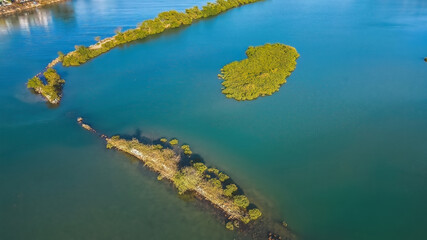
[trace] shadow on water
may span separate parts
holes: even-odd
[[[142,143],[146,145],[151,145],[153,144],[153,140],[142,135],[142,132],[138,127],[133,134],[115,134],[112,136],[117,135],[118,135],[122,138],[126,140],[131,140],[135,139]]]

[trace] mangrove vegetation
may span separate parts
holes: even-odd
[[[229,177],[215,168],[208,168],[204,163],[191,160],[189,164],[184,164],[182,156],[175,150],[166,146],[161,148],[156,145],[152,145],[141,143],[137,139],[127,140],[118,136],[114,136],[110,138],[106,138],[107,144],[107,148],[114,148],[132,155],[140,160],[149,168],[160,175],[157,179],[166,179],[172,182],[180,194],[184,194],[190,192],[207,201],[217,208],[224,212],[229,219],[237,220],[246,224],[261,217],[261,211],[256,208],[249,208],[250,202],[248,198],[239,191],[237,185],[231,182]],[[182,145],[181,148],[185,154],[188,154],[189,145]]]
[[[60,75],[52,68],[48,68],[43,74],[45,82],[38,76],[31,78],[27,83],[27,87],[34,90],[35,92],[40,94],[46,98],[50,103],[55,104],[59,103],[61,99],[63,86],[66,80],[61,79]]]
[[[215,207],[223,212],[226,217],[230,220],[236,221],[236,226],[240,222],[247,224],[252,221],[256,220],[262,216],[261,211],[253,205],[250,206],[250,201],[230,178],[230,177],[216,168],[208,168],[204,163],[199,160],[189,157],[190,146],[186,144],[179,147],[177,139],[172,139],[169,143],[165,137],[160,139],[161,144],[145,144],[134,138],[130,140],[118,136],[108,137],[104,135],[99,135],[106,140],[106,147],[109,149],[116,149],[131,155],[140,160],[146,167],[159,174],[157,180],[169,180],[175,187],[180,195],[188,193],[192,193],[199,198],[205,200]],[[91,132],[97,133],[92,127],[84,123],[82,118],[78,118],[77,121],[83,128]]]
[[[241,61],[236,61],[226,65],[221,70],[221,74],[217,75],[224,80],[222,84],[224,87],[222,92],[228,98],[232,98],[238,100],[253,100],[261,96],[266,96],[271,95],[279,89],[286,82],[286,78],[292,73],[296,66],[296,59],[300,56],[295,48],[279,43],[274,44],[268,44],[261,46],[253,47],[249,47],[246,52],[247,58]]]
[[[180,12],[173,10],[160,13],[156,18],[143,21],[136,28],[127,30],[123,32],[117,30],[116,35],[100,40],[102,39],[97,38],[97,43],[88,47],[84,46],[75,46],[75,50],[65,54],[61,52],[58,53],[59,56],[51,62],[48,66],[49,69],[61,61],[63,66],[78,66],[120,45],[161,33],[166,30],[192,24],[195,21],[204,18],[215,16],[227,10],[247,4],[257,2],[263,0],[218,0],[213,3],[209,2],[200,9],[196,6],[185,10],[184,12]],[[57,103],[60,101],[53,102],[43,94],[50,103]],[[56,91],[56,95],[60,98],[61,94]]]
[[[124,137],[117,135],[110,137],[99,133],[91,126],[84,122],[83,118],[79,117],[77,121],[80,126],[89,132],[97,134],[100,138],[106,141],[106,148],[118,150],[135,158],[143,164],[150,170],[158,174],[157,180],[161,181],[166,180],[177,190],[177,194],[196,197],[201,203],[206,204],[216,210],[217,216],[224,220],[224,227],[229,230],[236,230],[252,239],[282,239],[280,235],[290,240],[296,237],[280,223],[275,220],[263,215],[261,211],[251,202],[244,192],[228,175],[216,168],[206,166],[200,156],[189,154],[190,148],[188,144],[179,145],[176,138],[168,139],[163,137],[156,140],[151,140],[147,138],[141,137],[140,140],[129,136]],[[273,232],[280,233],[275,235]]]

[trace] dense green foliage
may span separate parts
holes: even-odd
[[[209,167],[208,172],[215,173],[213,174],[217,175],[219,174],[219,170],[215,168],[210,168]]]
[[[189,145],[182,145],[181,148],[182,150],[183,148],[184,154],[189,155],[193,154],[192,153],[192,152]]]
[[[31,89],[34,89],[34,91],[41,94],[50,102],[54,104],[56,104],[60,102],[62,91],[63,85],[65,82],[64,80],[60,78],[60,77],[54,69],[50,68],[48,68],[44,74],[43,74],[46,81],[46,85],[38,76],[36,76],[30,79],[27,83],[27,87]]]
[[[234,226],[232,222],[227,222],[226,224],[226,228],[231,231],[233,231],[234,230]]]
[[[185,10],[185,12],[178,12],[174,10],[160,13],[156,18],[145,21],[139,24],[137,28],[128,30],[124,32],[117,32],[115,36],[100,41],[97,39],[98,43],[90,47],[80,46],[76,46],[76,49],[64,56],[60,55],[60,59],[64,66],[78,66],[101,54],[106,52],[119,45],[133,41],[146,38],[148,36],[157,34],[169,29],[177,28],[184,25],[189,25],[195,20],[217,15],[220,13],[239,6],[259,1],[262,0],[219,0],[214,3],[208,3],[200,9],[196,6]]]
[[[195,163],[194,162],[193,167],[201,173],[204,173],[207,169],[206,165],[202,163],[201,163],[197,162],[199,163]]]
[[[173,146],[173,145],[177,145],[178,144],[178,140],[177,139],[173,139],[168,142]]]
[[[231,197],[232,196],[234,192],[238,190],[237,186],[234,184],[229,184],[229,186],[228,184],[224,190],[224,195],[227,196]]]
[[[249,47],[246,52],[248,58],[241,61],[236,61],[224,66],[221,70],[220,78],[224,79],[222,84],[224,88],[222,92],[229,98],[233,98],[237,100],[252,100],[262,96],[272,95],[275,92],[279,90],[280,86],[286,82],[286,79],[296,67],[296,60],[299,56],[295,48],[278,43],[276,44],[268,44],[256,47]]]
[[[246,208],[248,207],[250,202],[249,201],[247,197],[243,195],[236,195],[238,196],[234,196],[234,203],[238,206],[242,208]]]
[[[250,209],[248,212],[251,220],[255,220],[259,218],[259,216],[260,218],[262,214],[260,210],[256,208],[254,209]]]
[[[229,176],[221,172],[221,173],[218,174],[218,177],[221,182],[223,182],[229,179]]]

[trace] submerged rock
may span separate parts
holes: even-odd
[[[270,232],[269,234],[268,232],[268,240],[281,240],[282,239],[279,235],[275,234],[274,234]]]

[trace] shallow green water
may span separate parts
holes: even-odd
[[[64,97],[60,107],[52,109],[25,89],[25,81],[42,69],[60,51],[67,52],[77,44],[92,44],[95,36],[109,37],[119,25],[127,29],[165,10],[203,5],[206,1],[145,1],[77,0],[27,14],[0,19],[0,239],[231,239],[235,237],[212,214],[193,203],[179,199],[171,186],[154,180],[156,176],[120,153],[106,150],[102,142],[75,124],[76,117],[83,116],[99,130],[108,134],[134,134],[152,137],[175,137],[188,144],[209,164],[226,170],[264,212],[277,220],[286,219],[291,229],[302,239],[336,240],[347,239],[424,239],[426,234],[427,208],[427,66],[423,59],[427,54],[427,2],[423,0],[403,1],[269,0],[236,9],[178,31],[172,31],[155,38],[118,48],[80,67],[58,69],[66,81]],[[295,71],[278,93],[252,102],[238,102],[227,99],[220,93],[219,69],[227,63],[244,58],[244,52],[249,45],[261,45],[267,42],[280,42],[296,47],[301,56]]]

